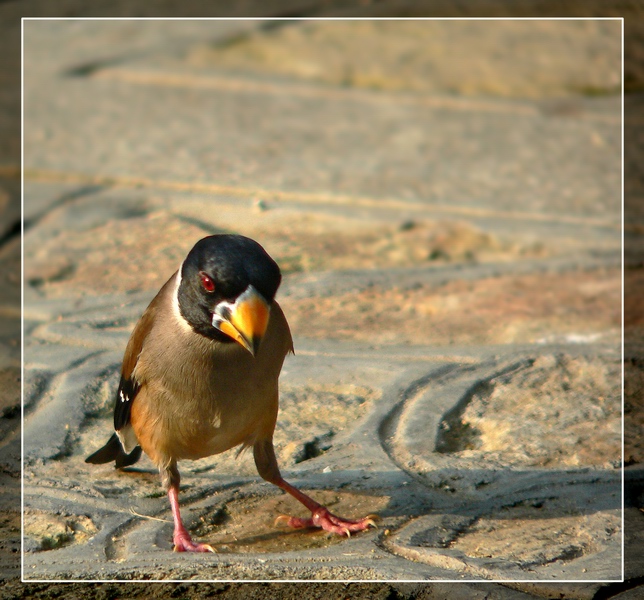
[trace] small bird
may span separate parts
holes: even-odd
[[[197,242],[179,268],[159,291],[137,323],[126,347],[114,410],[114,433],[106,445],[85,459],[87,463],[102,464],[114,461],[117,468],[133,465],[144,451],[157,466],[168,495],[174,522],[173,542],[175,551],[200,552],[215,551],[210,545],[193,541],[181,519],[178,499],[180,479],[177,462],[184,459],[194,460],[220,453],[238,446],[242,449],[252,447],[256,467],[261,477],[290,494],[311,511],[311,518],[278,517],[294,528],[316,527],[343,536],[375,526],[373,514],[359,520],[348,520],[337,516],[283,479],[276,458],[272,439],[278,412],[278,378],[285,358],[294,347],[287,321],[275,297],[282,278],[278,265],[256,241],[239,235],[212,235]]]

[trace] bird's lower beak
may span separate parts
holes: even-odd
[[[260,293],[251,285],[239,296],[233,304],[224,302],[219,304],[215,310],[212,320],[212,325],[246,348],[254,357],[258,351],[261,340],[267,329],[270,311],[270,306]]]

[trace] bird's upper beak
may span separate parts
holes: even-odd
[[[212,319],[212,325],[236,341],[255,356],[259,348],[260,343],[268,325],[270,307],[264,297],[250,284],[247,289],[236,299],[234,303],[222,302],[215,308]]]

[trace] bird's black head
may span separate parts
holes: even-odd
[[[181,282],[178,292],[178,303],[181,314],[197,333],[222,342],[238,342],[255,355],[268,322],[269,310],[281,281],[280,269],[276,263],[257,242],[239,235],[214,235],[202,239],[194,246],[184,261],[181,271]]]

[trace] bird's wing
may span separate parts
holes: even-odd
[[[163,303],[170,300],[175,282],[176,272],[161,289],[145,311],[137,323],[128,342],[125,352],[122,366],[121,375],[114,411],[114,429],[119,432],[130,424],[132,405],[138,393],[145,383],[138,380],[133,373],[145,341],[155,321],[157,313]]]
[[[118,432],[130,423],[131,408],[134,400],[141,387],[138,381],[132,377],[126,379],[122,374],[117,393],[117,397],[114,410],[114,429]]]

